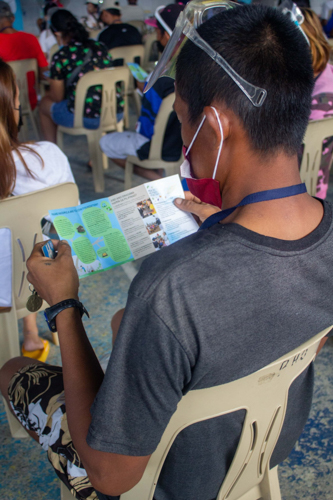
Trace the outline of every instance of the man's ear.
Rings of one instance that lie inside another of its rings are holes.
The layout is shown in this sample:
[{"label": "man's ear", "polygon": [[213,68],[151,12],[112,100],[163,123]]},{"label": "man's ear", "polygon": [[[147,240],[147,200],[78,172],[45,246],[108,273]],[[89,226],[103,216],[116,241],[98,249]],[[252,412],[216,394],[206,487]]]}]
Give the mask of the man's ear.
[{"label": "man's ear", "polygon": [[[220,144],[222,137],[224,142],[230,135],[230,121],[228,117],[222,110],[217,107],[213,106],[206,106],[203,111],[206,116],[206,121],[215,137],[216,148],[218,148]],[[221,126],[222,128],[222,134],[221,131]]]}]

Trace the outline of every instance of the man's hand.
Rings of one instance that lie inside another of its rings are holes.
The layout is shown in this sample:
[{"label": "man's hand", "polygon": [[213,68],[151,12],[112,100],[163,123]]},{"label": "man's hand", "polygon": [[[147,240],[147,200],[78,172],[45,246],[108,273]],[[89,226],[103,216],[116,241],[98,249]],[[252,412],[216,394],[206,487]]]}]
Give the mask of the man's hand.
[{"label": "man's hand", "polygon": [[199,224],[204,222],[208,217],[217,212],[222,211],[218,207],[208,204],[204,203],[198,198],[188,191],[185,191],[185,199],[177,198],[174,201],[175,205],[180,209],[184,211],[189,212],[193,214],[197,220]]},{"label": "man's hand", "polygon": [[51,259],[43,256],[41,248],[46,242],[37,243],[34,248],[27,262],[28,274],[27,279],[33,286],[39,295],[51,306],[61,301],[72,298],[78,300],[78,295],[79,281],[77,272],[74,266],[71,254],[71,249],[68,243],[65,241],[52,240],[55,249],[58,253],[55,259]]}]

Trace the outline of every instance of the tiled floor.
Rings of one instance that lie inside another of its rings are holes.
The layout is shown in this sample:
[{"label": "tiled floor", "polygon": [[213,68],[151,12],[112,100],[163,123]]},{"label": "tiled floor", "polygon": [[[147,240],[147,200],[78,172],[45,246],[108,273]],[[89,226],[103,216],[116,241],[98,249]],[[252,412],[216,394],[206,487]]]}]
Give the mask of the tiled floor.
[{"label": "tiled floor", "polygon": [[[281,490],[283,500],[333,500],[333,402],[332,398],[333,376],[333,342],[328,342],[316,362],[316,378],[314,399],[309,421],[295,448],[288,459],[279,468]],[[2,401],[0,403],[0,500],[60,500],[59,482],[47,460],[46,455],[32,439],[14,440],[10,436]],[[111,351],[110,318],[114,312],[125,305],[127,292],[130,282],[139,264],[128,263],[124,266],[81,280],[81,298],[91,314],[91,319],[84,322],[90,339],[99,357]],[[94,193],[91,172],[87,169],[88,149],[83,137],[66,136],[65,151],[69,158],[75,177],[80,189],[81,202],[103,197],[103,193]],[[105,195],[115,194],[123,189],[123,171],[114,165],[106,174]],[[61,363],[59,348],[51,345],[51,351],[48,361],[57,365]],[[50,339],[43,317],[39,314],[39,324],[41,335]],[[328,198],[333,201],[333,181],[329,191]],[[143,179],[137,178],[135,182],[140,183]]]}]

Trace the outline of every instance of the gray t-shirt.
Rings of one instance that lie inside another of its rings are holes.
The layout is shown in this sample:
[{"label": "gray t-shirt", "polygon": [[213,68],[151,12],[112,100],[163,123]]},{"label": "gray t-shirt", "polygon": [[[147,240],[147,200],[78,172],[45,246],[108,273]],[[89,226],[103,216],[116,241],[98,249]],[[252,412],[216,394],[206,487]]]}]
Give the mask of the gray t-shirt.
[{"label": "gray t-shirt", "polygon": [[[333,323],[333,255],[332,206],[324,201],[325,215],[317,230],[297,241],[285,241],[260,235],[235,224],[217,224],[158,252],[144,262],[130,289],[125,313],[103,383],[92,408],[92,421],[87,440],[90,446],[101,451],[138,456],[149,455],[155,450],[165,428],[183,394],[188,391],[222,384],[247,375],[274,361]],[[232,414],[196,424],[182,431],[173,444],[162,470],[154,497],[158,500],[214,500],[230,465],[241,433],[244,410]],[[312,397],[313,371],[312,366],[294,382],[290,390],[285,424],[271,460],[272,467],[288,456],[307,419]]]}]

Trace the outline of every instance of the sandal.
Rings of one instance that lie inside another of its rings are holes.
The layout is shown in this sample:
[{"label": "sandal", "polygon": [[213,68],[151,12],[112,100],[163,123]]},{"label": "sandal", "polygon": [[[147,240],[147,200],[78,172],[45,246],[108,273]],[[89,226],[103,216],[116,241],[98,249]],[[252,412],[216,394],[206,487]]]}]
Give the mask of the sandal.
[{"label": "sandal", "polygon": [[44,346],[42,349],[38,349],[33,351],[29,351],[25,350],[23,346],[22,347],[21,351],[23,356],[27,357],[43,362],[45,362],[48,356],[50,350],[50,346],[49,341],[42,339],[43,345]]}]

